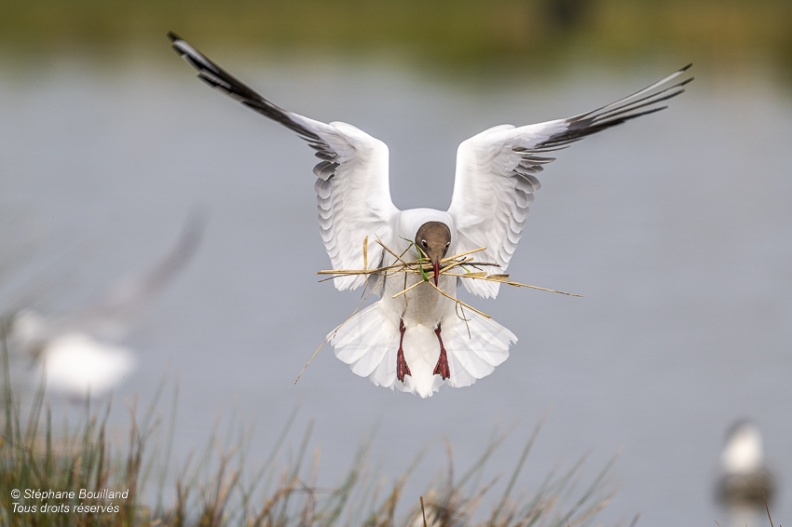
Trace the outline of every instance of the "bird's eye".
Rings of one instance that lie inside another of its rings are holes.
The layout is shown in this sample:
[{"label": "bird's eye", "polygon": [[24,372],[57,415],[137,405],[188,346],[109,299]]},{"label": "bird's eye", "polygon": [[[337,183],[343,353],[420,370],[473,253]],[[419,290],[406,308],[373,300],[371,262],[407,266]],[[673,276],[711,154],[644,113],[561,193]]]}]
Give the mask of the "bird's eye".
[{"label": "bird's eye", "polygon": [[450,241],[446,243],[445,247],[448,248],[450,245]]},{"label": "bird's eye", "polygon": [[428,248],[428,244],[427,244],[426,240],[421,240],[421,244],[424,248]]}]

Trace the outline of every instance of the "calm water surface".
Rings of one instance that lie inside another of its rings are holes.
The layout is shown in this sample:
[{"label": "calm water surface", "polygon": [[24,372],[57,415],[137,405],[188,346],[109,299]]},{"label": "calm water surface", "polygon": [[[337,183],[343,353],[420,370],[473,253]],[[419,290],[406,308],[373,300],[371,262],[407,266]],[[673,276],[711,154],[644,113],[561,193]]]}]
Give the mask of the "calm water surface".
[{"label": "calm water surface", "polygon": [[[619,452],[611,477],[620,492],[599,519],[608,523],[642,514],[642,525],[724,525],[728,521],[712,501],[712,485],[725,430],[738,417],[752,417],[765,430],[767,456],[785,484],[773,512],[778,524],[792,518],[792,425],[789,418],[792,395],[792,176],[792,102],[761,73],[733,78],[704,71],[669,110],[574,145],[545,170],[530,221],[509,272],[520,281],[584,294],[582,299],[523,290],[503,290],[497,301],[471,300],[521,337],[508,362],[469,389],[443,391],[428,400],[375,388],[323,349],[296,386],[293,379],[327,332],[351,314],[359,297],[317,282],[314,272],[328,266],[315,221],[311,151],[292,134],[201,85],[174,55],[173,62],[131,64],[111,69],[77,61],[27,70],[4,65],[0,81],[0,226],[4,307],[40,276],[58,277],[36,304],[54,313],[80,305],[116,277],[144,266],[169,248],[187,214],[197,205],[210,213],[204,244],[187,270],[160,296],[128,343],[140,352],[140,368],[117,393],[114,423],[122,431],[129,420],[121,403],[139,394],[143,406],[165,379],[165,417],[174,385],[179,385],[173,452],[177,460],[203,448],[213,428],[252,429],[248,459],[254,465],[264,459],[295,408],[295,439],[313,422],[312,443],[321,453],[320,481],[337,484],[363,441],[374,431],[371,458],[385,482],[394,481],[423,449],[410,504],[447,465],[444,441],[451,442],[459,473],[483,453],[496,431],[511,432],[489,467],[493,475],[508,472],[538,420],[547,417],[520,484],[529,493],[551,469],[588,455],[584,475],[593,475]],[[302,62],[289,66],[236,59],[224,62],[281,105],[317,119],[351,121],[391,146],[393,200],[401,207],[449,205],[457,143],[490,126],[503,123],[526,124],[585,111],[633,91],[671,71],[676,64],[616,75],[606,68],[570,69],[546,80],[513,77],[487,82],[438,79],[393,67]]]}]

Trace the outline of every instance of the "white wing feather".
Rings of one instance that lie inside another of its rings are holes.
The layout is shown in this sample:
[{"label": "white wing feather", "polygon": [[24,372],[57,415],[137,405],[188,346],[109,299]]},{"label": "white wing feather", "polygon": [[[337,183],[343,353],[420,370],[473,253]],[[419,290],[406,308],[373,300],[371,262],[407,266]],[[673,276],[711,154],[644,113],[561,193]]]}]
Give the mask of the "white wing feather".
[{"label": "white wing feather", "polygon": [[[542,171],[544,165],[555,159],[544,154],[562,148],[589,135],[622,123],[628,120],[665,109],[658,104],[682,93],[692,77],[669,86],[669,82],[687,71],[690,64],[662,80],[627,97],[587,113],[568,118],[520,127],[505,125],[493,127],[461,143],[458,149],[454,191],[448,211],[454,219],[457,231],[457,253],[485,247],[477,259],[499,265],[498,274],[505,271],[520,239],[534,193],[541,186],[535,175]],[[497,296],[499,286],[498,282],[478,280],[461,280],[468,291],[485,298]]]},{"label": "white wing feather", "polygon": [[[170,32],[173,48],[199,72],[198,77],[213,87],[221,90],[243,104],[292,130],[309,143],[321,160],[313,169],[317,179],[315,186],[322,239],[334,269],[362,269],[364,265],[363,246],[366,239],[369,267],[376,266],[382,260],[383,250],[377,239],[389,244],[392,231],[391,221],[398,210],[393,204],[390,196],[388,164],[389,160],[388,149],[384,143],[355,127],[341,122],[323,123],[280,108],[235,78],[176,35]],[[333,279],[338,290],[354,289],[366,283],[365,276],[342,276]]]},{"label": "white wing feather", "polygon": [[[360,269],[364,267],[363,245],[367,239],[367,255],[369,268],[379,266],[383,257],[383,247],[377,243],[378,239],[391,245],[392,219],[399,211],[391,201],[388,177],[388,150],[385,144],[351,125],[337,122],[329,125],[318,134],[327,146],[325,152],[334,157],[317,164],[314,171],[318,178],[315,184],[321,236],[334,269]],[[363,276],[343,276],[334,278],[334,283],[339,290],[354,289],[364,284],[367,279]]]}]

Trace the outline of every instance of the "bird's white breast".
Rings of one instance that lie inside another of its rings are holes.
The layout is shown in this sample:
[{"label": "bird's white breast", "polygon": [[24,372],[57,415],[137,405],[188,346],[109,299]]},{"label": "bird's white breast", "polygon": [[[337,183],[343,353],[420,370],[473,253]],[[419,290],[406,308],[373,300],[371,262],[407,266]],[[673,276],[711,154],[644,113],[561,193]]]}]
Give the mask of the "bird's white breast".
[{"label": "bird's white breast", "polygon": [[[390,312],[404,320],[405,326],[420,325],[434,328],[449,314],[454,312],[454,302],[438,293],[430,283],[425,283],[396,298],[391,298],[424,278],[420,274],[398,274],[387,278],[383,294],[383,302]],[[454,246],[454,221],[448,212],[431,209],[422,208],[405,210],[395,218],[393,246],[388,246],[406,262],[413,261],[420,257],[418,250],[412,246],[412,242],[420,226],[429,221],[437,221],[445,223],[451,231],[452,237],[447,255],[453,254]],[[456,296],[456,278],[441,276],[437,286],[450,296]],[[388,254],[385,259],[385,266],[396,262],[396,257]],[[428,271],[428,275],[431,281],[432,272]]]}]

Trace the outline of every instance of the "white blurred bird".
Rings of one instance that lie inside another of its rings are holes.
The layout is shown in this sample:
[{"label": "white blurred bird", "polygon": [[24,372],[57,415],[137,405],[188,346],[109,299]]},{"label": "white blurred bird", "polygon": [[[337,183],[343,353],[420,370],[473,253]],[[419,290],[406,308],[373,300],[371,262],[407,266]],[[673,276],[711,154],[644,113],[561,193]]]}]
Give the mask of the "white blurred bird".
[{"label": "white blurred bird", "polygon": [[725,505],[750,505],[760,510],[764,510],[765,504],[772,501],[776,487],[775,478],[766,464],[762,436],[760,430],[755,423],[747,419],[740,419],[728,431],[725,445],[721,457],[721,472],[716,491],[718,500]]},{"label": "white blurred bird", "polygon": [[[594,133],[664,108],[661,103],[682,93],[692,78],[676,82],[689,66],[628,97],[575,117],[520,127],[509,125],[494,126],[459,145],[453,197],[448,211],[425,209],[398,210],[391,201],[389,187],[388,146],[350,124],[335,122],[326,124],[278,107],[216,65],[177,35],[169,33],[173,47],[198,73],[199,78],[256,111],[294,131],[314,149],[321,162],[314,167],[322,239],[334,269],[364,269],[363,241],[367,240],[366,259],[377,268],[392,264],[397,259],[376,242],[380,241],[399,255],[414,248],[411,256],[424,256],[432,263],[434,285],[454,297],[458,279],[439,273],[441,258],[485,247],[476,260],[497,264],[497,274],[505,271],[519,240],[539,181],[535,177],[553,158],[545,155]],[[364,309],[328,335],[337,357],[351,366],[353,371],[379,385],[429,397],[444,383],[454,387],[467,386],[490,373],[505,360],[518,337],[493,320],[467,310],[461,314],[457,304],[426,283],[395,299],[391,296],[423,278],[417,275],[402,280],[382,277],[342,276],[333,279],[338,290],[355,289],[367,283],[380,285],[381,300]],[[495,298],[500,284],[481,280],[463,280],[466,290],[483,298]]]},{"label": "white blurred bird", "polygon": [[35,360],[40,378],[49,391],[59,392],[74,400],[101,397],[118,385],[135,370],[137,358],[132,350],[118,343],[127,335],[134,320],[146,307],[154,297],[184,266],[191,258],[200,242],[203,230],[203,219],[195,217],[188,222],[176,244],[163,258],[144,271],[124,278],[112,286],[97,304],[80,312],[48,319],[31,310],[22,309],[13,316],[9,330],[11,348],[29,355]]}]

